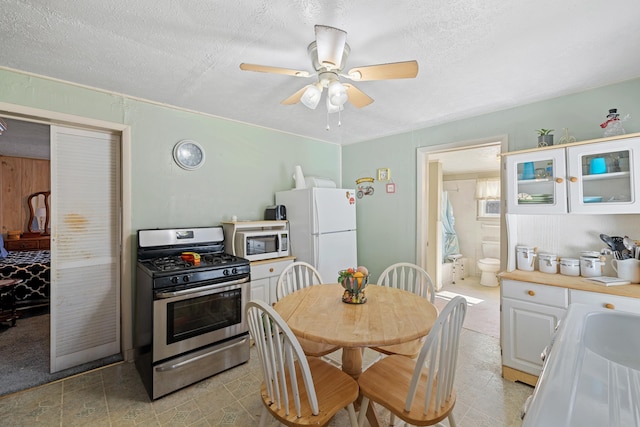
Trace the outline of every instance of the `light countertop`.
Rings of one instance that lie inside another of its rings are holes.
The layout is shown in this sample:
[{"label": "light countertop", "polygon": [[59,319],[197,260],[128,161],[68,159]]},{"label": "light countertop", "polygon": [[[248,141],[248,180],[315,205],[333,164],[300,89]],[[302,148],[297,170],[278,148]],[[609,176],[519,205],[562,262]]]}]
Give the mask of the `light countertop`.
[{"label": "light countertop", "polygon": [[509,272],[505,271],[498,274],[499,278],[547,285],[566,288],[621,296],[625,297],[640,298],[640,284],[608,286],[599,285],[592,282],[581,276],[568,276],[560,274],[555,274],[545,273],[538,271],[530,271],[514,270]]}]

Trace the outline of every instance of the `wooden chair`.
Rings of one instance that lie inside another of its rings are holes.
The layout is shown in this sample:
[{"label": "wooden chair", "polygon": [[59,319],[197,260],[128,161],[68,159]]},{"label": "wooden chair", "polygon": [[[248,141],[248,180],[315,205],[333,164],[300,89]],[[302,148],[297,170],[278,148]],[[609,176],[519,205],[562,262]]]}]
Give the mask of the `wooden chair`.
[{"label": "wooden chair", "polygon": [[276,290],[276,299],[279,300],[289,294],[312,285],[324,283],[318,271],[310,264],[298,261],[300,262],[294,262],[289,265],[283,270],[278,279]]},{"label": "wooden chair", "polygon": [[450,427],[456,426],[452,411],[455,405],[456,395],[453,387],[458,353],[460,333],[467,309],[466,299],[458,295],[451,300],[439,315],[424,344],[417,359],[413,360],[399,355],[395,355],[383,358],[361,374],[358,381],[363,399],[358,421],[362,427],[367,406],[374,402],[385,407],[395,416],[412,425],[419,426],[434,425],[448,417]]},{"label": "wooden chair", "polygon": [[[379,278],[377,284],[383,286],[387,286],[405,290],[426,298],[433,304],[435,300],[435,289],[432,280],[426,271],[415,264],[402,262],[394,264],[385,269]],[[384,355],[400,354],[412,358],[416,358],[420,351],[425,340],[423,339],[412,341],[412,342],[380,347],[370,348],[382,354],[375,360],[377,361]]]},{"label": "wooden chair", "polygon": [[[285,268],[280,275],[277,283],[276,294],[277,301],[281,299],[287,295],[298,290],[314,285],[324,283],[318,271],[312,265],[305,262],[294,262]],[[298,338],[299,341],[304,351],[307,356],[320,357],[325,356],[341,348],[334,345],[319,343],[302,338]],[[326,359],[325,360],[336,364],[337,362]]]},{"label": "wooden chair", "polygon": [[387,267],[380,276],[377,282],[378,285],[387,286],[405,290],[424,297],[428,299],[432,304],[435,300],[435,289],[432,280],[426,271],[417,265],[411,263],[401,262]]},{"label": "wooden chair", "polygon": [[357,426],[357,420],[353,402],[358,398],[358,384],[353,378],[338,368],[319,359],[311,357],[307,358],[294,334],[279,314],[265,302],[258,300],[247,302],[246,311],[250,333],[254,341],[263,375],[263,381],[261,385],[261,395],[264,406],[260,418],[260,427],[265,427],[269,412],[280,422],[288,426],[299,426],[310,425],[325,426],[340,409],[347,408],[351,426]]}]

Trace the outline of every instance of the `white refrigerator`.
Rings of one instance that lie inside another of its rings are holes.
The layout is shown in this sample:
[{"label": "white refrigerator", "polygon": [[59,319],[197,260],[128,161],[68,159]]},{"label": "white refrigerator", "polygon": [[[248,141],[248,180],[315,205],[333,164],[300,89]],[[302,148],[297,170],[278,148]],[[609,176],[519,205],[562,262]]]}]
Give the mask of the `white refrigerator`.
[{"label": "white refrigerator", "polygon": [[333,283],[337,282],[339,271],[351,267],[357,268],[356,220],[355,189],[319,188],[309,188],[277,192],[275,198],[276,204],[285,206],[287,218],[289,222],[291,254],[295,256],[297,261],[303,261],[315,266],[325,283]]}]

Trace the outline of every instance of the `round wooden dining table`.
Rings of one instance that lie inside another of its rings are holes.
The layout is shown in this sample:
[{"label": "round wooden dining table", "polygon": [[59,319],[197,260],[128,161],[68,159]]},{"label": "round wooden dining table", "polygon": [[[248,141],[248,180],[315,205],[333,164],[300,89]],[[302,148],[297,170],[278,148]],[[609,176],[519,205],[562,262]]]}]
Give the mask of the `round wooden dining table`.
[{"label": "round wooden dining table", "polygon": [[[363,304],[350,304],[342,302],[343,287],[337,283],[310,286],[290,294],[275,303],[274,308],[283,318],[296,336],[317,342],[335,345],[342,347],[342,370],[357,380],[362,371],[362,349],[366,347],[378,347],[403,343],[424,337],[428,334],[438,315],[438,309],[424,297],[399,289],[371,284],[364,289],[368,301]],[[369,410],[366,415],[372,427],[377,425],[378,421],[374,410]]]}]

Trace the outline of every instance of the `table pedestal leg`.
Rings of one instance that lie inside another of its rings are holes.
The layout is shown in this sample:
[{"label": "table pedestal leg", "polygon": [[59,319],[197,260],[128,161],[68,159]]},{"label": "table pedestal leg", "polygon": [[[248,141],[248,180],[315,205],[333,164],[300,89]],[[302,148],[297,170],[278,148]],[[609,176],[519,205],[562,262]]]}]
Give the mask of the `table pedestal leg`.
[{"label": "table pedestal leg", "polygon": [[[362,371],[362,348],[343,348],[342,355],[342,370],[351,376],[357,381]],[[372,427],[378,427],[381,425],[376,412],[372,405],[370,404],[367,409],[366,417]],[[362,400],[362,396],[359,396],[355,405],[357,410]]]},{"label": "table pedestal leg", "polygon": [[342,370],[351,376],[357,381],[359,377],[362,372],[362,350],[359,348],[343,348],[342,357]]}]

